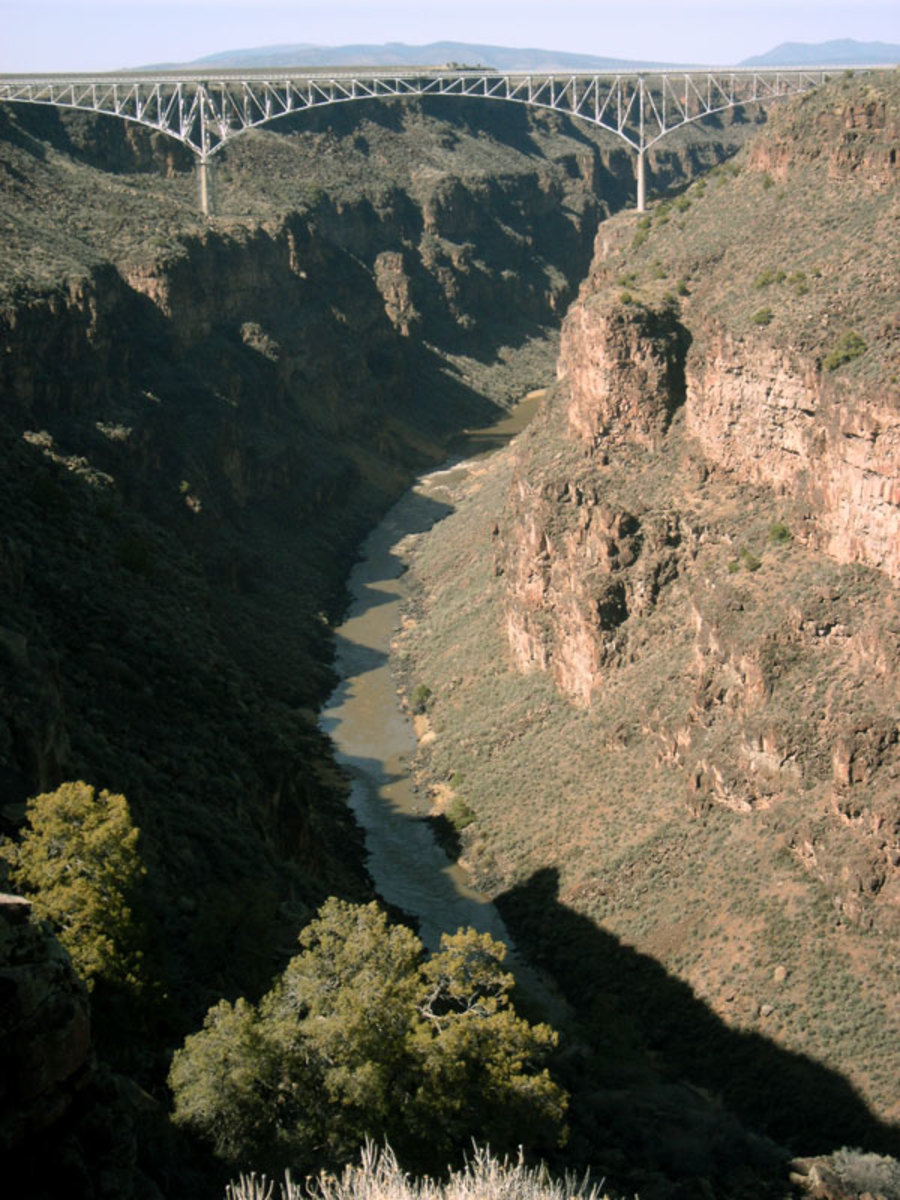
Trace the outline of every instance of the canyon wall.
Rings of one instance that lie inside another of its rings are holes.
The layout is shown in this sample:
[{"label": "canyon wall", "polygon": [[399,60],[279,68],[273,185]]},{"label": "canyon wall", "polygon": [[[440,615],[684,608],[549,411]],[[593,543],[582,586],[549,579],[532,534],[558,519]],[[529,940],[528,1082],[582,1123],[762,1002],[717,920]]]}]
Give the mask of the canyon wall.
[{"label": "canyon wall", "polygon": [[[843,265],[822,254],[813,271],[798,272],[782,318],[794,345],[777,335],[780,315],[750,322],[723,290],[730,257],[722,250],[677,294],[668,271],[647,251],[653,270],[641,277],[631,229],[619,218],[602,229],[591,277],[564,322],[553,410],[544,416],[544,443],[555,439],[556,460],[525,442],[495,558],[506,583],[506,635],[518,669],[548,668],[562,691],[587,706],[642,654],[647,617],[674,582],[694,639],[688,669],[695,687],[690,709],[673,722],[645,717],[644,728],[660,741],[659,763],[683,770],[697,805],[708,799],[742,813],[821,784],[833,819],[818,851],[807,840],[793,847],[799,859],[826,878],[840,910],[854,920],[872,920],[871,900],[891,927],[900,919],[900,817],[891,793],[898,768],[896,598],[872,577],[872,605],[859,596],[848,608],[837,587],[829,602],[813,584],[817,554],[848,567],[875,568],[891,585],[900,582],[900,397],[895,370],[896,327],[882,312],[882,291],[896,275],[895,248],[860,247],[856,271],[875,281],[874,296],[849,303],[840,293]],[[897,126],[891,95],[858,108],[858,99],[832,101],[800,138],[804,111],[788,113],[754,142],[730,197],[752,205],[757,173],[777,172],[803,196],[804,183],[825,176],[832,190],[818,192],[822,219],[852,203],[877,228],[896,204],[897,164],[887,150]],[[788,718],[777,698],[797,659],[805,660],[811,680],[824,668],[853,680],[839,705],[832,689],[823,714],[802,706]],[[857,370],[828,356],[838,312],[866,330]],[[761,637],[759,624],[738,614],[757,605],[740,595],[742,578],[764,579],[769,601],[782,612]],[[786,545],[803,553],[810,583],[771,575],[771,556]],[[703,194],[682,224],[702,230],[687,256],[702,243]],[[772,295],[774,282],[758,275],[747,306]],[[741,237],[751,242],[755,227],[745,225]],[[742,531],[735,505],[746,504]],[[761,241],[757,263],[769,262]],[[728,740],[713,730],[729,725]]]},{"label": "canyon wall", "polygon": [[[900,1044],[896,965],[900,918],[900,725],[900,617],[896,283],[898,277],[896,136],[900,81],[843,79],[780,112],[737,159],[640,216],[618,213],[600,227],[591,271],[563,324],[557,379],[535,421],[496,468],[410,556],[416,602],[396,653],[407,678],[428,684],[432,739],[419,758],[440,815],[458,796],[472,816],[459,838],[462,857],[482,886],[496,895],[515,937],[559,978],[573,1004],[626,1060],[636,1044],[671,1071],[720,1096],[757,1129],[806,1147],[849,1136],[874,1149],[898,1147],[895,1045]],[[756,1074],[771,1052],[768,1084]],[[818,1082],[800,1086],[794,1068]]]},{"label": "canyon wall", "polygon": [[763,482],[791,500],[801,522],[797,531],[812,545],[843,564],[859,563],[879,568],[895,582],[900,582],[900,414],[895,399],[876,386],[862,396],[857,388],[844,387],[817,366],[780,348],[738,343],[722,334],[708,341],[688,363],[686,423],[711,462],[752,482]]}]

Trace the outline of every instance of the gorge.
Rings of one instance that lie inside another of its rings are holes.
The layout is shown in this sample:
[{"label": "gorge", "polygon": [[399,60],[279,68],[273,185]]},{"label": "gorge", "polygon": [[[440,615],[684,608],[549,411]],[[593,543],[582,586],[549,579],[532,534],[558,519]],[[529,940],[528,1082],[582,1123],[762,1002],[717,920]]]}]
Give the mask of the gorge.
[{"label": "gorge", "polygon": [[[460,835],[463,857],[523,948],[557,979],[580,1023],[558,1067],[577,1102],[568,1156],[644,1197],[684,1194],[786,1195],[789,1157],[852,1146],[896,1154],[896,374],[896,80],[843,82],[784,113],[739,159],[636,221],[620,209],[633,186],[623,154],[557,117],[422,103],[306,117],[236,142],[217,174],[217,217],[199,224],[187,164],[164,143],[96,118],[3,113],[2,435],[4,442],[0,726],[5,834],[20,827],[26,797],[78,777],[126,794],[143,837],[156,966],[167,991],[143,1054],[99,1036],[99,1051],[146,1090],[144,1098],[66,1058],[52,1124],[4,1123],[5,1146],[32,1163],[47,1139],[64,1140],[70,1194],[131,1196],[151,1178],[160,1195],[191,1191],[174,1166],[161,1178],[157,1143],[130,1133],[142,1103],[162,1115],[161,1063],[217,997],[259,996],[324,896],[368,897],[362,843],[316,712],[332,686],[330,633],[359,540],[421,468],[440,461],[450,433],[484,421],[554,374],[557,324],[585,279],[563,327],[559,382],[529,432],[478,476],[473,494],[408,553],[415,603],[395,656],[408,690],[425,683],[433,740],[419,751],[421,796],[459,794],[475,818]],[[725,160],[753,129],[741,122],[703,131],[652,164],[659,192]],[[90,1166],[100,1093],[109,1112],[129,1111],[104,1173]],[[849,330],[867,347],[831,372],[821,365]]]}]

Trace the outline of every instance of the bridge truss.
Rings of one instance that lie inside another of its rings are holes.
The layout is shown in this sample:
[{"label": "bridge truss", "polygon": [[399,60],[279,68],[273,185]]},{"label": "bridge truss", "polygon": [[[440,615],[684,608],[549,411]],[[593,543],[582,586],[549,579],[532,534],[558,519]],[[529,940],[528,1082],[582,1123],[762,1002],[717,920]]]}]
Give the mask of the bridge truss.
[{"label": "bridge truss", "polygon": [[606,130],[623,140],[635,152],[637,161],[637,210],[644,211],[646,200],[646,154],[659,140],[688,124],[738,106],[767,102],[809,91],[829,77],[825,68],[766,70],[736,69],[622,73],[504,73],[491,69],[389,68],[358,71],[228,71],[205,76],[163,72],[150,75],[124,73],[89,76],[0,76],[0,101],[48,105],[116,116],[178,139],[196,155],[199,165],[201,205],[205,214],[210,210],[206,164],[236,136],[277,119],[315,107],[362,100],[441,96],[502,100],[560,112]]}]

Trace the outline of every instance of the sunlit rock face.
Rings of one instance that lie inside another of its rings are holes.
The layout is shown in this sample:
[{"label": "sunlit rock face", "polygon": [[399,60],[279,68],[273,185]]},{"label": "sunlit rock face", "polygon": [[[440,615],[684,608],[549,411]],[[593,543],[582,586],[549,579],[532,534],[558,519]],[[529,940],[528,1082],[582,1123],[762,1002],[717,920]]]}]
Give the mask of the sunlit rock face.
[{"label": "sunlit rock face", "polygon": [[841,563],[861,563],[879,568],[900,583],[900,414],[888,397],[849,395],[814,366],[779,348],[748,348],[721,334],[706,346],[702,358],[688,358],[686,420],[710,461],[752,482],[763,482],[808,508],[810,542]]}]

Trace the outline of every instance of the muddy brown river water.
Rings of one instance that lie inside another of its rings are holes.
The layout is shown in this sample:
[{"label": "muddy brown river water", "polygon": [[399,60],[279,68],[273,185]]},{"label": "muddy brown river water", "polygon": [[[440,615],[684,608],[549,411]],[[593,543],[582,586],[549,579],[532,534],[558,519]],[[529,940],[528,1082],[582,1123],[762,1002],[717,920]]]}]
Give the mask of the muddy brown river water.
[{"label": "muddy brown river water", "polygon": [[333,740],[337,759],[351,780],[351,808],[365,832],[369,871],[382,898],[418,918],[421,939],[428,949],[437,949],[441,934],[468,925],[511,944],[499,912],[437,844],[426,819],[428,802],[409,776],[408,765],[416,747],[412,724],[398,701],[397,688],[389,666],[389,644],[399,626],[405,596],[404,567],[394,548],[406,535],[423,532],[449,511],[451,491],[466,478],[468,461],[500,448],[529,423],[543,393],[531,393],[495,426],[467,432],[460,443],[458,460],[422,477],[387,514],[362,545],[362,557],[347,581],[352,600],[345,622],[337,629],[335,665],[341,680],[321,714],[320,724]]}]

